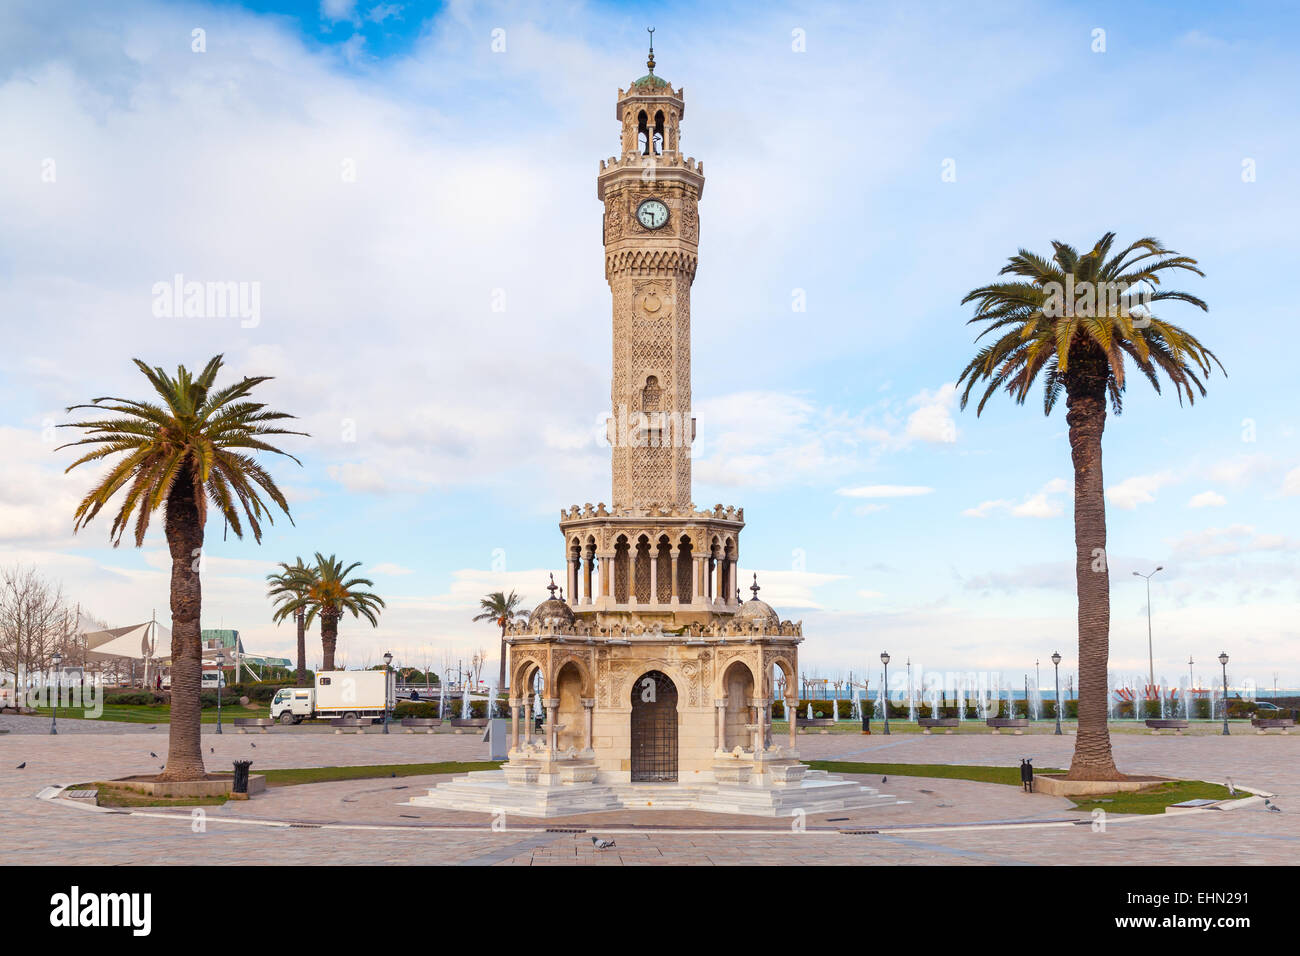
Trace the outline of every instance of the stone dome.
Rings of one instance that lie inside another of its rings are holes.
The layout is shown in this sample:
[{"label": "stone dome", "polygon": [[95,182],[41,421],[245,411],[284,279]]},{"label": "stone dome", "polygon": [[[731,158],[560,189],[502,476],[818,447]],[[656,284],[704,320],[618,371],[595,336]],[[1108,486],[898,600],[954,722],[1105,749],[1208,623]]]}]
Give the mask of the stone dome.
[{"label": "stone dome", "polygon": [[552,574],[550,583],[547,589],[552,596],[538,604],[531,613],[529,619],[529,628],[544,627],[552,625],[558,628],[573,626],[576,619],[574,613],[567,603],[554,597],[558,587],[554,582]]},{"label": "stone dome", "polygon": [[759,590],[755,574],[753,584],[750,589],[753,595],[751,600],[743,602],[736,614],[735,619],[738,623],[750,623],[761,626],[766,629],[775,629],[780,627],[780,620],[776,611],[765,602],[759,599],[757,595]]}]

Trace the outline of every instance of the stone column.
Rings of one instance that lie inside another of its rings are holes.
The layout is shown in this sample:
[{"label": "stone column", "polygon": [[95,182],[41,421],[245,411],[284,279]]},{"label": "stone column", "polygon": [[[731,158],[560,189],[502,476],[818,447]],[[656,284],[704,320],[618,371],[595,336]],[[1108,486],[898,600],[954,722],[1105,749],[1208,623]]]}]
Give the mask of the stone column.
[{"label": "stone column", "polygon": [[573,606],[577,605],[579,601],[578,593],[579,591],[579,569],[581,561],[580,556],[571,556],[569,560],[568,576],[568,603]]},{"label": "stone column", "polygon": [[583,571],[583,593],[582,604],[587,605],[592,604],[592,584],[593,572],[596,560],[593,554],[585,559]]},{"label": "stone column", "polygon": [[602,598],[609,598],[611,591],[611,558],[607,556],[600,556],[596,559],[599,563],[599,596]]},{"label": "stone column", "polygon": [[543,700],[546,716],[545,730],[547,746],[553,760],[558,744],[558,732],[556,726],[556,721],[559,702],[558,698],[548,698]]},{"label": "stone column", "polygon": [[715,604],[720,602],[725,603],[726,594],[725,573],[725,561],[722,557],[718,557],[715,562],[714,589],[713,600]]},{"label": "stone column", "polygon": [[694,572],[692,576],[693,586],[692,603],[702,600],[706,593],[706,580],[707,558],[703,556],[694,558]]},{"label": "stone column", "polygon": [[680,599],[678,581],[678,562],[679,554],[677,549],[673,548],[670,552],[670,572],[671,576],[670,597],[670,604],[677,605],[681,603]]},{"label": "stone column", "polygon": [[519,750],[519,719],[520,701],[516,698],[511,698],[510,702],[511,718],[511,752]]},{"label": "stone column", "polygon": [[649,556],[650,583],[649,590],[649,603],[656,606],[659,602],[657,588],[657,568],[658,566],[657,553],[652,551]]},{"label": "stone column", "polygon": [[725,735],[725,728],[727,700],[724,698],[719,699],[715,699],[716,717],[716,744],[715,749],[721,751],[725,749],[726,740]]},{"label": "stone column", "polygon": [[765,752],[765,725],[763,711],[765,700],[761,698],[751,698],[750,705],[754,710],[753,750],[756,756]]},{"label": "stone column", "polygon": [[786,706],[786,712],[789,724],[789,746],[792,751],[797,750],[797,709],[798,701],[796,697],[791,697],[787,696],[785,700]]},{"label": "stone column", "polygon": [[582,698],[581,702],[584,709],[584,751],[593,751],[593,727],[595,699]]}]

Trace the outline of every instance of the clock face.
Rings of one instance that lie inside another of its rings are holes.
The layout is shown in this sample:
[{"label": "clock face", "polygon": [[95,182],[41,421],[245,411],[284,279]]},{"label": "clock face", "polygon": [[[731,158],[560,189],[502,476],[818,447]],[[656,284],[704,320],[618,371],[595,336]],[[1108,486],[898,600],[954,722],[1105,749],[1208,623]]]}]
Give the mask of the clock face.
[{"label": "clock face", "polygon": [[655,199],[649,199],[642,202],[638,207],[636,213],[637,220],[647,229],[659,229],[667,223],[670,211],[662,201]]}]

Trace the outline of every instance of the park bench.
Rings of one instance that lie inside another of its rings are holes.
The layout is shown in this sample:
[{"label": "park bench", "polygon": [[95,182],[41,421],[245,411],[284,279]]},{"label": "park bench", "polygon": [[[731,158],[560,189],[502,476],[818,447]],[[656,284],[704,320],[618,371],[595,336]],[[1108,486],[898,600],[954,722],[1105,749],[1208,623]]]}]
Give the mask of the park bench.
[{"label": "park bench", "polygon": [[487,718],[452,718],[450,722],[453,728],[472,728],[481,729],[487,725]]},{"label": "park bench", "polygon": [[1181,719],[1146,719],[1145,724],[1151,731],[1152,735],[1159,735],[1161,730],[1171,730],[1175,731],[1176,735],[1182,735],[1183,731],[1187,730],[1189,726],[1189,721]]},{"label": "park bench", "polygon": [[255,730],[260,733],[266,734],[275,722],[269,718],[257,718],[235,717],[232,721],[236,729],[237,733],[243,734]]},{"label": "park bench", "polygon": [[931,734],[933,728],[943,729],[945,734],[951,734],[954,728],[958,727],[960,722],[955,716],[950,718],[918,718],[918,723],[922,728],[923,734],[927,735]]},{"label": "park bench", "polygon": [[1020,735],[1028,728],[1029,722],[1028,718],[1016,717],[1009,718],[986,718],[986,725],[991,728],[994,735],[999,735],[1002,728],[1009,728],[1013,730],[1014,734]]},{"label": "park bench", "polygon": [[434,734],[434,728],[441,724],[440,718],[412,717],[402,717],[401,724],[405,733],[414,733],[419,729],[423,729],[426,734]]},{"label": "park bench", "polygon": [[365,729],[373,723],[374,718],[366,717],[340,717],[329,720],[334,729],[335,734],[341,734],[351,730],[358,734],[365,733]]},{"label": "park bench", "polygon": [[1284,735],[1288,735],[1290,728],[1294,728],[1296,721],[1292,718],[1257,718],[1252,718],[1252,724],[1256,729],[1256,733],[1260,735],[1265,735],[1269,729],[1277,729]]}]

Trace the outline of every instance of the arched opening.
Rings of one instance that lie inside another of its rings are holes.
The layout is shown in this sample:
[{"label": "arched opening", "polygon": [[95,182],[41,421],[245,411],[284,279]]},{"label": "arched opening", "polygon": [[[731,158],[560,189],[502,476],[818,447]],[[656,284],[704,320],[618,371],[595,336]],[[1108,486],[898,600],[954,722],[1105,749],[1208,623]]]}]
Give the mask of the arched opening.
[{"label": "arched opening", "polygon": [[666,535],[665,535],[660,537],[656,545],[655,559],[656,563],[656,592],[655,599],[657,603],[668,604],[671,600],[673,592],[672,565],[672,547]]},{"label": "arched opening", "polygon": [[585,717],[581,701],[582,697],[583,681],[581,672],[574,662],[569,661],[559,671],[556,678],[556,696],[559,700],[556,719],[559,729],[557,735],[557,747],[561,752],[573,747],[576,751],[584,748],[584,725]]},{"label": "arched opening", "polygon": [[655,155],[661,155],[664,143],[664,112],[658,111],[655,116],[653,139],[653,151]]},{"label": "arched opening", "polygon": [[630,768],[632,782],[677,782],[678,750],[677,691],[671,679],[661,671],[648,671],[635,680],[632,687],[630,729],[631,753]]},{"label": "arched opening", "polygon": [[651,145],[646,112],[643,109],[638,116],[638,149],[642,155],[649,155]]},{"label": "arched opening", "polygon": [[676,590],[680,603],[685,604],[691,603],[694,599],[693,581],[694,577],[694,561],[690,539],[684,536],[680,539],[678,550],[678,556]]},{"label": "arched opening", "polygon": [[627,604],[629,595],[631,573],[630,548],[627,536],[620,535],[616,540],[614,562],[614,596],[616,604]]},{"label": "arched opening", "polygon": [[737,661],[731,664],[723,674],[723,688],[726,701],[724,722],[723,749],[729,751],[739,746],[748,750],[752,745],[752,734],[746,726],[755,722],[750,701],[755,696],[754,681],[749,669],[743,662]]},{"label": "arched opening", "polygon": [[635,588],[636,600],[640,603],[650,603],[651,597],[651,559],[649,539],[646,535],[640,535],[637,541],[635,560]]}]

